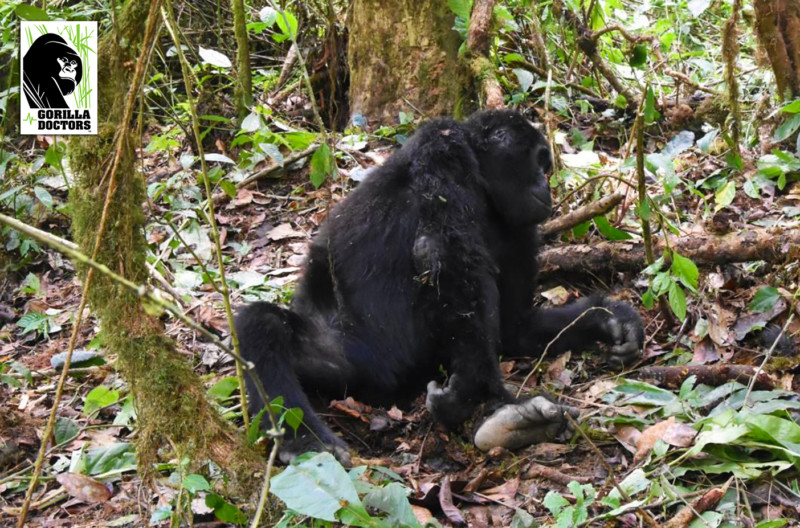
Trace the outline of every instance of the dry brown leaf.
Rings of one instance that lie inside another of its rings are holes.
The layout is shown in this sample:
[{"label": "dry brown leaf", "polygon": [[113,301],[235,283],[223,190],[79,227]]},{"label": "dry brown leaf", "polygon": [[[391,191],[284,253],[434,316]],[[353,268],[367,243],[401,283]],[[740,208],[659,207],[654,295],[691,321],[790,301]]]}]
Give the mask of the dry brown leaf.
[{"label": "dry brown leaf", "polygon": [[91,504],[105,502],[109,500],[112,494],[111,490],[105,484],[87,476],[75,473],[61,473],[56,476],[56,480],[63,486],[69,495],[83,502]]},{"label": "dry brown leaf", "polygon": [[267,237],[269,240],[276,241],[292,238],[300,238],[305,237],[305,232],[294,230],[288,222],[277,226],[267,233]]},{"label": "dry brown leaf", "polygon": [[675,417],[671,417],[666,420],[653,425],[647,428],[642,432],[637,445],[637,449],[634,455],[634,463],[637,463],[645,458],[653,448],[657,440],[661,439],[669,427],[675,424]]},{"label": "dry brown leaf", "polygon": [[674,423],[666,430],[662,438],[663,441],[670,445],[678,447],[688,447],[692,445],[694,439],[698,432],[689,425],[682,423]]}]

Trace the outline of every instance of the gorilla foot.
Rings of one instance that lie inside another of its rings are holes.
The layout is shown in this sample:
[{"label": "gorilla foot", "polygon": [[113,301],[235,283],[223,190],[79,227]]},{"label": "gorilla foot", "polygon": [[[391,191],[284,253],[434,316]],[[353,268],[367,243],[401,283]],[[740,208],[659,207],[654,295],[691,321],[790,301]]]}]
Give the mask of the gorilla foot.
[{"label": "gorilla foot", "polygon": [[567,413],[576,419],[579,414],[578,408],[557,404],[542,396],[537,396],[522,402],[507,404],[499,408],[480,425],[474,437],[474,444],[482,451],[487,451],[495,447],[503,447],[511,450],[542,442],[555,441],[565,441],[571,434],[573,428],[570,421],[563,414]]}]

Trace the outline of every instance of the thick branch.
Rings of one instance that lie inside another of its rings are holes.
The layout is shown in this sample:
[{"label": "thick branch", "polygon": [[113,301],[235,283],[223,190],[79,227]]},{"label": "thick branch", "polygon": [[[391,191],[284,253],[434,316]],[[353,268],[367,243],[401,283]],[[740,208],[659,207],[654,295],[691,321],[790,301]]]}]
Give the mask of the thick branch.
[{"label": "thick branch", "polygon": [[[800,245],[800,229],[769,229],[753,228],[720,236],[712,235],[696,235],[681,237],[670,236],[669,247],[692,260],[697,264],[706,266],[725,263],[763,260],[769,262],[778,262],[785,258],[789,249]],[[539,259],[543,273],[559,271],[564,272],[595,272],[608,269],[640,271],[645,265],[645,255],[642,242],[626,242],[604,242],[551,247],[541,253]],[[663,254],[665,247],[664,238],[654,239],[654,249],[657,255]]]},{"label": "thick branch", "polygon": [[618,205],[625,196],[620,193],[616,193],[580,207],[573,211],[565,215],[553,219],[543,224],[540,229],[540,233],[545,236],[555,234],[572,228],[581,223],[608,212]]},{"label": "thick branch", "polygon": [[772,390],[777,386],[774,379],[764,372],[758,372],[756,368],[748,365],[715,364],[715,365],[668,366],[644,367],[639,370],[639,378],[654,380],[657,385],[675,389],[681,386],[684,381],[691,376],[696,376],[697,382],[711,386],[719,386],[732,381],[737,381],[743,384],[749,384],[755,375],[754,387],[758,390]]}]

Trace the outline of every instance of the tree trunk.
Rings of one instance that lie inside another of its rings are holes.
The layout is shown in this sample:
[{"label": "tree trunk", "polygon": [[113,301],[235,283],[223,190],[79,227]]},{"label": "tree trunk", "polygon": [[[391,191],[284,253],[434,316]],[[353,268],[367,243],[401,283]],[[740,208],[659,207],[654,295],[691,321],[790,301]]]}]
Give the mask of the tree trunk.
[{"label": "tree trunk", "polygon": [[[137,459],[142,475],[149,475],[162,447],[175,447],[178,457],[187,456],[199,463],[210,459],[229,472],[234,482],[249,488],[256,472],[263,468],[263,462],[245,443],[229,422],[223,420],[205,398],[205,389],[189,364],[176,350],[173,342],[165,336],[160,320],[146,311],[137,295],[100,274],[94,274],[89,300],[94,311],[101,320],[108,353],[117,354],[116,366],[130,386],[137,412]],[[93,253],[109,179],[109,161],[114,158],[117,132],[120,127],[128,91],[133,81],[133,65],[138,61],[150,2],[129,2],[119,15],[119,35],[112,31],[100,40],[98,54],[105,62],[98,72],[98,114],[107,121],[100,123],[98,136],[76,136],[70,143],[70,157],[76,180],[70,196],[73,212],[73,232],[75,240],[87,255]],[[145,199],[145,178],[135,169],[134,136],[125,134],[121,160],[116,173],[116,189],[108,213],[107,228],[96,260],[138,284],[147,283],[148,274],[145,266],[146,244],[144,233],[145,218],[141,207]]]},{"label": "tree trunk", "polygon": [[776,80],[779,96],[784,99],[790,99],[800,96],[800,0],[754,0],[754,6],[756,17],[756,31],[761,45],[768,55]]},{"label": "tree trunk", "polygon": [[350,106],[352,115],[361,114],[371,123],[394,124],[400,110],[428,116],[452,115],[459,106],[464,75],[458,56],[461,37],[453,28],[455,19],[446,2],[439,0],[355,0],[350,13],[348,53],[350,72]]}]

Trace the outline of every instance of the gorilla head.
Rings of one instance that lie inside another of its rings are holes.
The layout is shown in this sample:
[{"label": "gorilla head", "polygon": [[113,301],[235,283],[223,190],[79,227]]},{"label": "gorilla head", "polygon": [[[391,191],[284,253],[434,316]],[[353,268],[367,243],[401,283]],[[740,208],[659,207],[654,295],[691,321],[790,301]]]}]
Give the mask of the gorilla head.
[{"label": "gorilla head", "polygon": [[82,62],[80,57],[72,47],[59,35],[48,33],[37,38],[25,54],[23,63],[24,91],[29,104],[33,108],[70,108],[64,98],[73,92],[82,79]]}]

